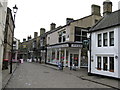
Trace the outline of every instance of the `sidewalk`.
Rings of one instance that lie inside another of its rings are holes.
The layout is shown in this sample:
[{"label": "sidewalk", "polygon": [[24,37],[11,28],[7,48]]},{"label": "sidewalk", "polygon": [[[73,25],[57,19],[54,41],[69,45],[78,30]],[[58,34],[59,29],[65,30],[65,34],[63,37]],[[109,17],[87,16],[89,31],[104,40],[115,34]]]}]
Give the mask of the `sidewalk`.
[{"label": "sidewalk", "polygon": [[[10,73],[10,66],[8,66],[9,68],[6,70],[2,70],[2,88],[4,88],[10,79],[13,73],[11,74]],[[14,72],[15,68],[16,70],[17,64],[18,63],[13,63],[12,66],[12,72]]]},{"label": "sidewalk", "polygon": [[[100,84],[113,88],[118,89],[120,89],[120,85],[119,87],[120,83],[120,80],[114,79],[115,78],[110,78],[102,76],[92,75],[93,76],[88,76],[87,69],[88,68],[83,68],[75,70],[77,71],[71,70],[67,67],[62,70],[59,71],[61,71],[65,72],[65,73],[73,75],[83,80],[85,80]],[[58,68],[58,67],[46,64],[40,64],[42,65],[56,70],[60,70]]]}]

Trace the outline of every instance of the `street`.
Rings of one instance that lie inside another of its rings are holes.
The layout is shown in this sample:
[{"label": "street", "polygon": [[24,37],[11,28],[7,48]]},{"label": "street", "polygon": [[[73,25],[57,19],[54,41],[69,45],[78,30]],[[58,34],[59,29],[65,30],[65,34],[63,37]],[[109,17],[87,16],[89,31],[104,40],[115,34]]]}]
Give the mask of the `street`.
[{"label": "street", "polygon": [[111,88],[103,85],[88,81],[84,80],[81,79],[71,74],[63,72],[64,71],[57,70],[47,67],[44,66],[38,63],[32,63],[24,62],[24,63],[19,65],[17,69],[14,73],[11,79],[7,85],[6,88]]}]

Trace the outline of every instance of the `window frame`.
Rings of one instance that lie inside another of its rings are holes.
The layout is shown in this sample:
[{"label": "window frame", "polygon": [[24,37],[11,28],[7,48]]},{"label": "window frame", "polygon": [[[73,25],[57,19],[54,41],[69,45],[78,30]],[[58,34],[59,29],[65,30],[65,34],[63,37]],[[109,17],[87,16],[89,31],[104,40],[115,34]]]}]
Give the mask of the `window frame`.
[{"label": "window frame", "polygon": [[[114,57],[109,57],[109,70],[110,72],[114,72]],[[111,60],[113,60],[112,63]],[[111,65],[111,64],[113,64]],[[111,58],[112,58],[112,59]],[[113,65],[113,66],[112,66]]]},{"label": "window frame", "polygon": [[[97,41],[98,45],[96,46],[101,47],[102,47],[102,34],[100,33],[101,34],[97,34]],[[100,35],[100,39],[99,37]]]},{"label": "window frame", "polygon": [[[108,36],[107,32],[105,33],[103,33],[103,46],[108,46]],[[106,35],[106,36],[105,37],[105,35]]]},{"label": "window frame", "polygon": [[[101,56],[97,56],[97,69],[100,70],[101,70],[102,61],[102,57]],[[99,58],[101,59],[98,59]]]},{"label": "window frame", "polygon": [[[110,31],[109,34],[109,46],[114,46],[114,31]],[[113,33],[113,37],[111,37],[111,33]],[[113,39],[113,43],[112,45],[112,40],[110,39]]]}]

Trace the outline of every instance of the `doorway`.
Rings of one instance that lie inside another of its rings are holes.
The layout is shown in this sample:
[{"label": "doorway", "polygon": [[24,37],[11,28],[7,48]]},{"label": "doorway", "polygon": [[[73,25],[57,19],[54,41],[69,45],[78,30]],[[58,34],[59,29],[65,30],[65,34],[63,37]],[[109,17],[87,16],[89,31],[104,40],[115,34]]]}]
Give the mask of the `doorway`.
[{"label": "doorway", "polygon": [[80,64],[78,64],[79,62],[79,54],[70,54],[70,65],[71,67],[74,63],[76,67],[77,66]]}]

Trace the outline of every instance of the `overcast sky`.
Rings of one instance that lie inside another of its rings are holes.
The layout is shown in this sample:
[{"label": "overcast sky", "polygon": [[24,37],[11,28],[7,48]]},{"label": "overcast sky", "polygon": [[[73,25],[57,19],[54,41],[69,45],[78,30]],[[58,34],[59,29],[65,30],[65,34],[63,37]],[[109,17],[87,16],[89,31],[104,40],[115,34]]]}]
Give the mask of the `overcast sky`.
[{"label": "overcast sky", "polygon": [[[66,18],[71,18],[78,19],[87,16],[91,14],[91,5],[93,4],[100,5],[101,7],[101,13],[103,13],[103,1],[106,1],[104,0],[9,0],[8,3],[8,7],[12,8],[15,4],[17,4],[18,10],[16,17],[16,21],[15,22],[16,26],[15,31],[15,37],[21,40],[22,42],[23,38],[27,38],[28,35],[32,35],[32,39],[34,35],[34,32],[38,32],[38,36],[40,33],[40,28],[45,28],[47,32],[48,31],[50,30],[50,25],[52,22],[57,24],[56,25],[56,26],[65,25],[66,23]],[[111,0],[113,3],[113,11],[119,10],[118,9],[118,1],[120,0]]]}]

